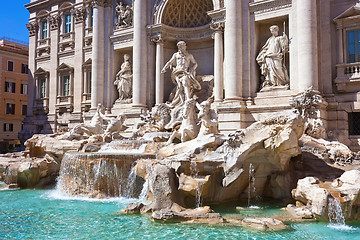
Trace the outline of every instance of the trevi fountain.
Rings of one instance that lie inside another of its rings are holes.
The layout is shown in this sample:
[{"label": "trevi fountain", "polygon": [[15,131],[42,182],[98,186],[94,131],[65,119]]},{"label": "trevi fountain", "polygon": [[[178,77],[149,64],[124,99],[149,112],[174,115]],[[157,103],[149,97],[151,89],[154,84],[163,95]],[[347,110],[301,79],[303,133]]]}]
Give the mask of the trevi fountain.
[{"label": "trevi fountain", "polygon": [[[355,239],[359,237],[360,201],[360,155],[341,143],[324,139],[324,127],[319,115],[319,107],[324,99],[312,87],[289,100],[292,109],[272,114],[244,129],[227,134],[219,133],[217,113],[213,107],[212,82],[211,76],[197,76],[196,71],[198,64],[192,54],[186,50],[186,42],[180,40],[177,44],[178,49],[163,67],[161,72],[171,71],[171,78],[175,85],[168,102],[160,104],[142,115],[136,125],[130,127],[125,124],[126,115],[108,116],[100,103],[91,120],[77,125],[68,131],[45,135],[35,135],[25,142],[26,151],[2,155],[0,161],[1,198],[0,207],[1,239],[78,239],[229,239]],[[273,25],[270,29],[272,35],[259,53],[257,60],[265,77],[262,89],[287,88],[289,79],[286,68],[282,63],[281,52],[286,50],[288,42],[287,35],[278,36],[278,27]],[[124,60],[114,82],[119,93],[118,104],[131,102],[132,73],[129,56],[125,55]],[[280,54],[272,60],[265,57],[271,50],[273,55]]]}]

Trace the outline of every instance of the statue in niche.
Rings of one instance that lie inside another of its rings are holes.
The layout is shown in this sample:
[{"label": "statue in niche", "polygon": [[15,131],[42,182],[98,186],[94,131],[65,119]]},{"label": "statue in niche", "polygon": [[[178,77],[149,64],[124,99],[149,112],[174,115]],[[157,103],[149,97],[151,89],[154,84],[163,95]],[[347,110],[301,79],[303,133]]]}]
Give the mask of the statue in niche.
[{"label": "statue in niche", "polygon": [[116,78],[113,85],[117,86],[118,94],[119,92],[119,97],[116,101],[116,102],[125,103],[131,103],[132,93],[132,78],[133,76],[132,71],[132,67],[130,61],[130,55],[126,54],[124,54],[124,62],[122,63],[120,71],[116,74]]},{"label": "statue in niche", "polygon": [[179,41],[177,44],[178,50],[172,57],[164,66],[161,73],[165,73],[169,67],[172,71],[171,78],[173,82],[176,86],[176,89],[172,97],[172,100],[169,107],[182,106],[186,100],[192,99],[194,91],[198,91],[201,90],[201,86],[197,79],[195,78],[196,74],[196,69],[198,65],[194,58],[192,54],[188,53],[186,49],[186,43],[183,41]]},{"label": "statue in niche", "polygon": [[270,27],[270,31],[272,35],[267,41],[261,50],[256,59],[256,60],[260,66],[261,74],[266,78],[262,85],[262,90],[267,87],[282,86],[289,86],[289,78],[287,70],[285,65],[284,58],[285,55],[288,51],[289,44],[287,34],[286,36],[285,31],[282,36],[278,36],[279,28],[276,24]]},{"label": "statue in niche", "polygon": [[133,11],[131,6],[127,5],[126,6],[121,2],[116,6],[115,10],[118,15],[118,20],[117,25],[116,23],[117,28],[126,27],[132,26],[133,15]]}]

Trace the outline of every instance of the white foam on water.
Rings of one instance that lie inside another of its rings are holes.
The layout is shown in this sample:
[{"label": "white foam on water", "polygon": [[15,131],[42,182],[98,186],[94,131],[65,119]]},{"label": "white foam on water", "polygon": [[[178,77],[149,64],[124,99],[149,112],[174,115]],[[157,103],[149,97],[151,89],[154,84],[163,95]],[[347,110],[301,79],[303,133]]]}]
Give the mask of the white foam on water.
[{"label": "white foam on water", "polygon": [[252,209],[261,209],[261,207],[260,206],[252,205],[247,208]]},{"label": "white foam on water", "polygon": [[345,224],[330,223],[326,226],[329,228],[336,229],[334,230],[347,231],[354,231],[358,230],[358,228],[346,225],[347,224]]},{"label": "white foam on water", "polygon": [[128,203],[132,203],[137,201],[137,199],[133,198],[119,197],[105,198],[101,199],[97,198],[93,198],[86,196],[77,196],[66,194],[57,190],[51,190],[40,196],[43,197],[41,198],[52,200],[56,200],[75,201],[79,201],[98,202],[115,202]]},{"label": "white foam on water", "polygon": [[147,144],[142,144],[139,148],[133,149],[115,149],[110,145],[106,145],[102,146],[98,152],[101,153],[120,153],[129,154],[134,153],[143,153],[147,150],[146,149]]}]

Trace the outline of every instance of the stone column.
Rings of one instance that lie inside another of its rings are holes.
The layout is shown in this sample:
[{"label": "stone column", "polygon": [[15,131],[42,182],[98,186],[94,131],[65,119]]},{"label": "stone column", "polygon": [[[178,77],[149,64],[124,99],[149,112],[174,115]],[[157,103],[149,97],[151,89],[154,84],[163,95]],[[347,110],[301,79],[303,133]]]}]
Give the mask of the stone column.
[{"label": "stone column", "polygon": [[210,26],[213,31],[214,31],[213,35],[214,43],[214,95],[215,99],[214,100],[219,102],[223,100],[223,91],[224,87],[223,76],[224,72],[223,65],[224,56],[223,51],[223,35],[224,23],[214,23]]},{"label": "stone column", "polygon": [[83,55],[84,31],[85,9],[81,7],[72,12],[74,16],[75,41],[75,56],[74,54],[75,59],[74,72],[72,78],[73,89],[71,89],[73,97],[73,103],[74,107],[73,112],[75,114],[80,114],[77,116],[77,120],[80,121],[81,106],[82,98],[82,87],[83,78],[87,77],[83,75],[83,63],[84,62]]},{"label": "stone column", "polygon": [[58,55],[59,49],[59,20],[60,20],[58,15],[53,15],[48,18],[48,27],[50,34],[50,66],[56,66],[50,68],[49,71],[50,75],[47,78],[46,84],[47,90],[46,94],[49,99],[49,105],[48,120],[53,130],[55,131],[57,127],[56,119],[57,117],[56,112],[57,96],[57,68],[59,65]]},{"label": "stone column", "polygon": [[29,70],[28,81],[28,97],[27,112],[27,116],[33,116],[33,113],[34,101],[36,97],[36,90],[37,92],[35,80],[34,73],[36,70],[36,60],[35,62],[36,54],[36,49],[37,43],[36,45],[37,38],[38,24],[35,22],[30,22],[30,23],[26,25],[26,26],[29,31],[29,59],[28,66]]},{"label": "stone column", "polygon": [[312,86],[316,91],[318,88],[318,63],[317,40],[317,14],[316,16],[317,3],[316,5],[317,0],[297,0],[296,8],[297,26],[297,38],[298,60],[296,64],[301,67],[298,68],[298,90],[303,91]]},{"label": "stone column", "polygon": [[134,28],[133,47],[133,107],[145,107],[146,103],[147,77],[147,55],[146,57],[147,49],[147,33],[146,29],[147,21],[147,0],[134,0],[134,15],[133,24]]},{"label": "stone column", "polygon": [[153,37],[152,40],[156,45],[156,56],[155,77],[155,104],[158,105],[164,102],[164,75],[160,73],[164,64],[164,57],[163,50],[164,52],[163,45],[163,41],[160,35],[159,36]]},{"label": "stone column", "polygon": [[241,79],[242,71],[242,63],[241,59],[242,55],[242,21],[243,10],[242,5],[244,4],[248,4],[248,0],[225,0],[226,14],[225,37],[225,57],[226,65],[225,88],[225,100],[240,100],[241,98],[242,83]]},{"label": "stone column", "polygon": [[103,104],[104,82],[104,70],[105,66],[104,61],[104,42],[105,38],[104,33],[105,35],[104,28],[104,5],[103,1],[96,0],[93,10],[93,31],[92,54],[92,74],[91,83],[92,87],[91,92],[91,109],[95,109],[99,103]]}]

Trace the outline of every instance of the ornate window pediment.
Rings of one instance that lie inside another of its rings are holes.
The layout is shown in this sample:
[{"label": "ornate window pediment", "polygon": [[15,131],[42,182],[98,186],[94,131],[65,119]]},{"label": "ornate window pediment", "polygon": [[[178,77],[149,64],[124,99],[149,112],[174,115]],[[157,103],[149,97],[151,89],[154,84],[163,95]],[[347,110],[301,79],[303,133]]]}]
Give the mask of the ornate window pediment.
[{"label": "ornate window pediment", "polygon": [[212,19],[208,16],[207,12],[213,9],[213,5],[212,0],[196,0],[198,1],[190,0],[169,0],[166,4],[165,8],[163,13],[161,22],[166,25],[174,27],[185,28],[190,28],[202,26],[210,23]]},{"label": "ornate window pediment", "polygon": [[72,71],[73,69],[73,68],[64,63],[62,63],[57,69],[57,71]]},{"label": "ornate window pediment", "polygon": [[360,91],[360,3],[358,3],[348,9],[335,18],[334,17],[334,21],[337,27],[338,35],[338,54],[337,75],[335,82],[338,91],[344,92],[343,91],[347,92]]}]

